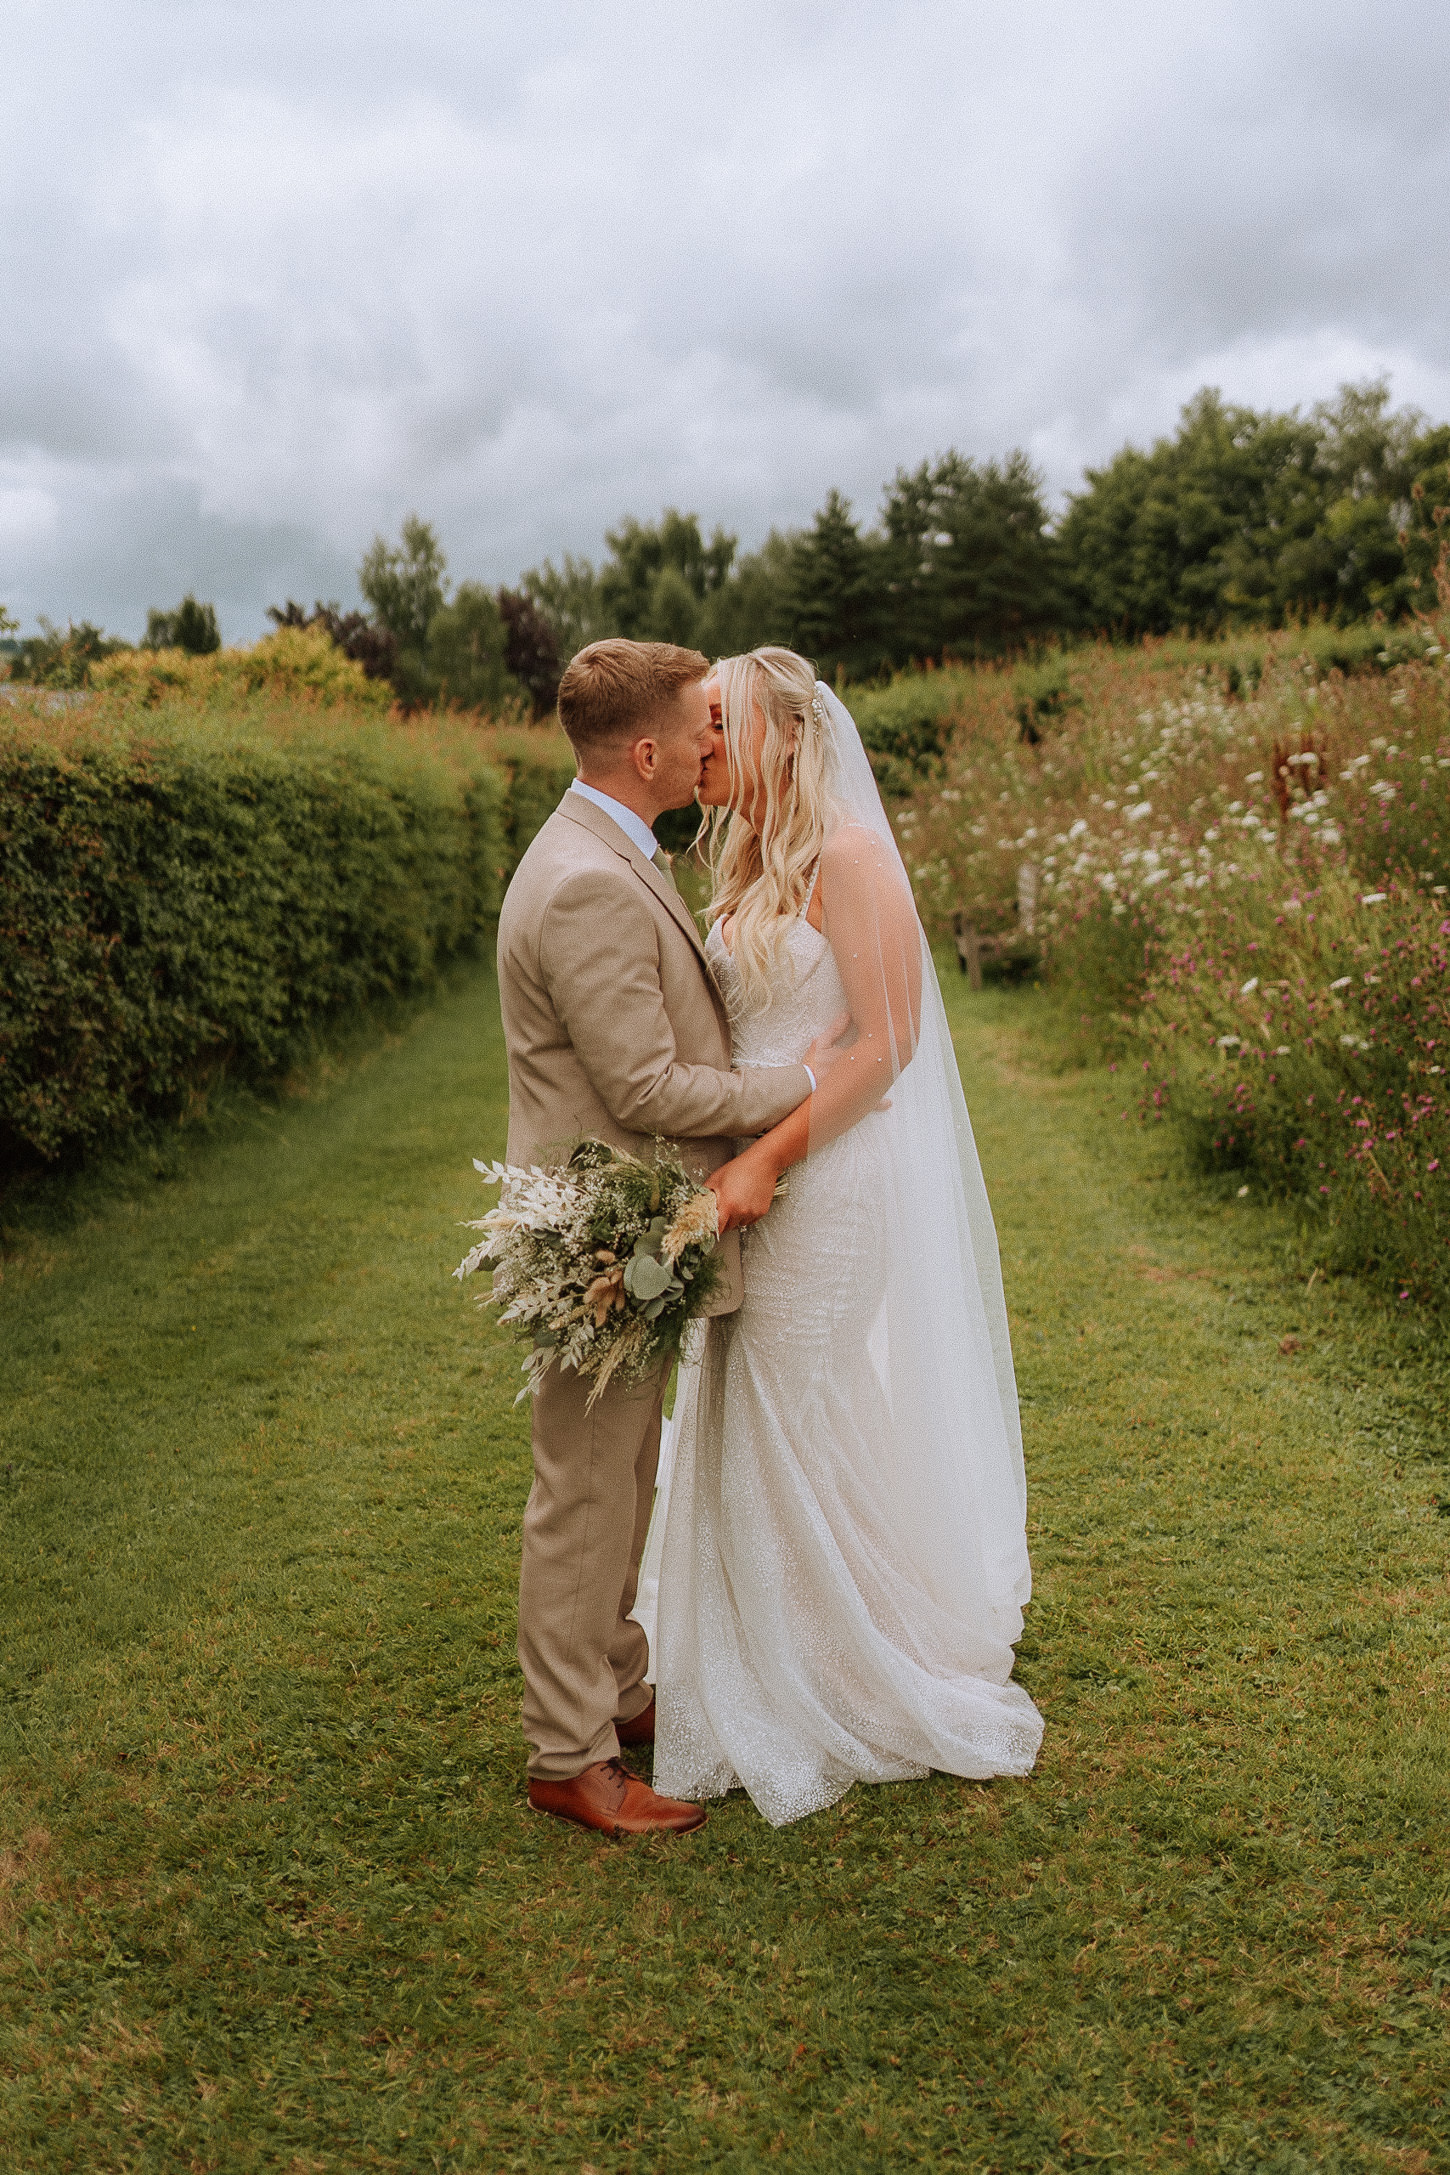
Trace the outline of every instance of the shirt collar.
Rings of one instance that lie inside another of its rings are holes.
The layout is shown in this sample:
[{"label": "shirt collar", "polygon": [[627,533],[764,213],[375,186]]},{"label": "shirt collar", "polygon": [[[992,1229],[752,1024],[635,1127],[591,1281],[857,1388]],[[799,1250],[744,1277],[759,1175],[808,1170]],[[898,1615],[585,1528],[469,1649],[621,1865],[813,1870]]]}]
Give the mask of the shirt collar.
[{"label": "shirt collar", "polygon": [[653,861],[660,849],[659,843],[651,829],[637,813],[613,798],[576,778],[571,783],[569,790],[587,799],[609,817],[647,860]]}]

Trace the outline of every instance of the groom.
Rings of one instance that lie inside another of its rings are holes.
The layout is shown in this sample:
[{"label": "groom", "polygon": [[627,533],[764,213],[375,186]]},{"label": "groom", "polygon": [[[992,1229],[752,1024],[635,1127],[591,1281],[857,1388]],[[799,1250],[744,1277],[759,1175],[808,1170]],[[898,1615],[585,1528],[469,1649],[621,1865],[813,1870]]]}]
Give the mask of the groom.
[{"label": "groom", "polygon": [[[662,813],[691,803],[714,738],[703,655],[674,645],[613,639],[593,643],[571,661],[560,684],[559,713],[579,774],[520,861],[499,918],[498,967],[510,1079],[509,1163],[530,1166],[584,1134],[645,1155],[658,1135],[678,1142],[696,1175],[706,1176],[732,1156],[734,1138],[767,1131],[813,1092],[817,1073],[837,1060],[833,1050],[812,1048],[809,1063],[731,1072],[729,1023],[690,915],[651,828]],[[620,1764],[619,1747],[654,1742],[646,1635],[630,1617],[653,1498],[667,1368],[641,1385],[609,1385],[586,1414],[587,1380],[550,1367],[532,1403],[534,1478],[523,1522],[519,1631],[531,1807],[609,1834],[687,1831],[704,1824],[705,1808],[659,1796]],[[726,1280],[713,1312],[738,1308],[742,1292],[735,1204],[720,1200]]]}]

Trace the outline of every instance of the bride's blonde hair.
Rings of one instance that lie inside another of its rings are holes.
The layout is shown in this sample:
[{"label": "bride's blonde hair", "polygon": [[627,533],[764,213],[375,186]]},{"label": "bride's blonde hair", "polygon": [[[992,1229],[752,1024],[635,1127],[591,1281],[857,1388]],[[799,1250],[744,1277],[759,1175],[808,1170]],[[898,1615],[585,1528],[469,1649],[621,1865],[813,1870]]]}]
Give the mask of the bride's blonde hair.
[{"label": "bride's blonde hair", "polygon": [[[827,791],[828,753],[824,709],[815,703],[815,672],[807,661],[785,648],[766,647],[721,660],[714,668],[719,685],[726,755],[736,794],[731,808],[711,811],[705,849],[712,881],[709,919],[732,915],[731,948],[744,1009],[755,1009],[768,1001],[770,980],[790,926],[807,905],[834,813]],[[764,790],[757,829],[740,812],[750,805],[757,779]],[[757,757],[752,745],[759,716],[765,729]]]}]

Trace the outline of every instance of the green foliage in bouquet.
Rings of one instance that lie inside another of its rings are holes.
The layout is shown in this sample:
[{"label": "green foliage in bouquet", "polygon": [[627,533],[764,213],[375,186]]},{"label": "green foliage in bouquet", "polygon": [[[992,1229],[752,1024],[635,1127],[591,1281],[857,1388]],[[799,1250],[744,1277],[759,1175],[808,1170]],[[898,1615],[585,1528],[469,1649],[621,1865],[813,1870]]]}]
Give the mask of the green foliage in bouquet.
[{"label": "green foliage in bouquet", "polygon": [[500,1319],[531,1345],[523,1365],[526,1396],[553,1362],[592,1376],[591,1406],[611,1379],[638,1383],[677,1357],[689,1325],[703,1314],[721,1279],[715,1195],[690,1177],[673,1145],[659,1140],[649,1162],[596,1139],[584,1139],[557,1170],[475,1163],[485,1182],[503,1187],[499,1206],[466,1227],[484,1233],[454,1273],[460,1280],[488,1265],[494,1269],[490,1304],[502,1305]]}]

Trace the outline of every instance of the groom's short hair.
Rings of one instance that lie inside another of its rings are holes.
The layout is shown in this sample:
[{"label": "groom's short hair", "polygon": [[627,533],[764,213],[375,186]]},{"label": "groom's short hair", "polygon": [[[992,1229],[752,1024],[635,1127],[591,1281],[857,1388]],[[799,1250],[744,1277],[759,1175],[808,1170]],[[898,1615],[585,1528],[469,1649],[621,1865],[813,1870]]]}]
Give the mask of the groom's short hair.
[{"label": "groom's short hair", "polygon": [[702,652],[668,643],[609,638],[590,644],[572,658],[561,679],[558,697],[559,723],[579,756],[624,748],[647,731],[653,718],[673,703],[685,687],[704,679],[711,668]]}]

